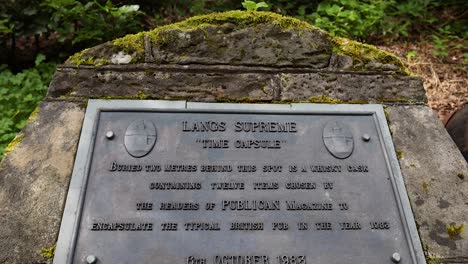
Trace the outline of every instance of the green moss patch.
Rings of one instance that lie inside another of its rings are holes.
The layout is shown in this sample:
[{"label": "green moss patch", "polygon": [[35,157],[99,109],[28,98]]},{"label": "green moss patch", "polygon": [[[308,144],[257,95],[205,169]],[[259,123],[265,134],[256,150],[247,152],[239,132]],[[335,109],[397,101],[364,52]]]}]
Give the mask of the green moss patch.
[{"label": "green moss patch", "polygon": [[364,44],[359,42],[344,38],[338,37],[329,37],[333,44],[333,52],[337,54],[346,55],[352,58],[354,63],[358,63],[362,64],[363,70],[365,70],[364,65],[370,62],[376,62],[384,64],[390,64],[398,66],[400,72],[410,76],[411,74],[410,72],[404,64],[398,57],[391,53],[381,50],[376,47],[372,45]]},{"label": "green moss patch", "polygon": [[86,49],[82,51],[77,53],[76,53],[67,59],[67,62],[76,65],[94,65],[94,57],[92,56],[89,57],[84,55],[91,49]]},{"label": "green moss patch", "polygon": [[332,98],[325,95],[321,95],[323,96],[314,96],[310,98],[309,98],[308,102],[313,103],[318,103],[335,104],[339,104],[344,102],[341,100]]},{"label": "green moss patch", "polygon": [[403,151],[399,150],[396,150],[396,154],[398,159],[401,160],[402,159],[404,155]]},{"label": "green moss patch", "polygon": [[55,244],[49,247],[43,248],[40,249],[40,251],[42,256],[46,259],[52,259],[54,256],[54,254],[56,246]]},{"label": "green moss patch", "polygon": [[36,121],[39,115],[40,108],[38,107],[40,106],[36,107],[32,113],[30,115],[28,119],[28,122],[32,122]]},{"label": "green moss patch", "polygon": [[5,155],[13,151],[16,146],[23,140],[24,136],[24,134],[23,133],[19,133],[8,145],[5,150],[4,156]]},{"label": "green moss patch", "polygon": [[450,238],[453,239],[459,238],[460,236],[464,231],[464,224],[456,225],[457,224],[452,224],[447,227],[447,232]]}]

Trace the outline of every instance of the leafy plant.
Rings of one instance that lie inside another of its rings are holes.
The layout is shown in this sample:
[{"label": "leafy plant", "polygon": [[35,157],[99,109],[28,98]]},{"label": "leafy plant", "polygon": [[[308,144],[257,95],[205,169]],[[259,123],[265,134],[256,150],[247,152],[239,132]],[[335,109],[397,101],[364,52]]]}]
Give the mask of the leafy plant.
[{"label": "leafy plant", "polygon": [[116,7],[110,0],[106,1],[105,4],[101,4],[96,0],[87,2],[86,4],[76,0],[47,0],[41,5],[52,10],[52,15],[48,27],[53,30],[59,33],[61,42],[71,39],[73,44],[80,43],[87,45],[92,45],[130,33],[136,32],[142,29],[141,22],[138,18],[140,14],[138,5],[124,5],[120,7]]},{"label": "leafy plant", "polygon": [[319,4],[316,11],[310,15],[306,16],[306,19],[311,20],[314,25],[326,30],[335,35],[347,37],[354,37],[361,40],[366,39],[374,30],[377,24],[382,20],[385,15],[385,9],[394,1],[389,1],[377,0],[373,1],[359,0],[325,0]]},{"label": "leafy plant", "polygon": [[434,44],[434,48],[433,53],[435,56],[444,57],[448,56],[449,55],[448,51],[448,47],[445,43],[449,40],[441,38],[436,35],[432,35],[432,37]]},{"label": "leafy plant", "polygon": [[56,67],[56,63],[45,62],[45,55],[38,55],[35,61],[35,67],[28,69],[16,74],[12,73],[5,65],[0,65],[0,157],[2,156],[8,143],[14,138],[16,134],[25,124],[28,117],[42,99],[47,91],[47,87],[51,79]]},{"label": "leafy plant", "polygon": [[257,3],[253,1],[245,0],[242,2],[242,6],[248,11],[256,11],[260,8],[268,8],[268,4],[264,3],[266,2],[261,2]]},{"label": "leafy plant", "polygon": [[410,51],[406,54],[406,58],[408,59],[412,59],[417,57],[417,51]]}]

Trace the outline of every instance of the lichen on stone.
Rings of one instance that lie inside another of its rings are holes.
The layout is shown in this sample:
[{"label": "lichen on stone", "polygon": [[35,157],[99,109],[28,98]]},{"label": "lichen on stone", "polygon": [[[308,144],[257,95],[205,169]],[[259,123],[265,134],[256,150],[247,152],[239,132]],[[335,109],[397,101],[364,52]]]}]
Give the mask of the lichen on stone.
[{"label": "lichen on stone", "polygon": [[451,239],[455,239],[459,237],[464,231],[464,224],[456,225],[457,224],[452,224],[447,227],[447,232],[449,236]]},{"label": "lichen on stone", "polygon": [[11,141],[5,149],[4,155],[5,155],[13,151],[16,146],[23,140],[24,136],[24,134],[22,133],[18,133],[15,138]]},{"label": "lichen on stone", "polygon": [[151,99],[152,99],[152,96],[141,91],[138,91],[136,97],[137,98],[140,100]]},{"label": "lichen on stone", "polygon": [[424,181],[422,184],[423,189],[426,194],[430,193],[429,192],[429,184],[428,183]]},{"label": "lichen on stone", "polygon": [[396,154],[398,159],[401,160],[402,159],[404,155],[403,151],[399,150],[396,150]]},{"label": "lichen on stone", "polygon": [[309,98],[308,102],[313,103],[321,103],[334,104],[338,104],[343,103],[343,101],[338,99],[335,99],[325,95],[320,95],[322,96],[313,96]]},{"label": "lichen on stone", "polygon": [[40,106],[36,107],[30,115],[27,121],[28,122],[32,122],[36,121],[39,115],[40,108],[38,107]]},{"label": "lichen on stone", "polygon": [[458,173],[457,176],[459,179],[464,180],[465,177],[463,173]]},{"label": "lichen on stone", "polygon": [[381,98],[379,101],[382,103],[404,103],[406,104],[411,103],[415,103],[415,101],[411,99],[407,98]]},{"label": "lichen on stone", "polygon": [[428,257],[427,259],[426,257],[427,264],[443,264],[442,260],[439,258],[432,258]]},{"label": "lichen on stone", "polygon": [[[391,124],[390,118],[390,114],[387,109],[388,106],[385,105],[383,106],[384,110],[384,114],[388,125],[390,126]],[[391,135],[392,134],[392,130],[390,130]]]},{"label": "lichen on stone", "polygon": [[216,102],[225,103],[259,103],[257,104],[266,103],[271,103],[271,100],[264,100],[246,97],[238,98],[234,99],[223,97],[218,97],[214,99]]},{"label": "lichen on stone", "polygon": [[54,256],[54,254],[56,246],[55,244],[49,247],[45,247],[40,249],[41,255],[46,259],[52,259]]}]

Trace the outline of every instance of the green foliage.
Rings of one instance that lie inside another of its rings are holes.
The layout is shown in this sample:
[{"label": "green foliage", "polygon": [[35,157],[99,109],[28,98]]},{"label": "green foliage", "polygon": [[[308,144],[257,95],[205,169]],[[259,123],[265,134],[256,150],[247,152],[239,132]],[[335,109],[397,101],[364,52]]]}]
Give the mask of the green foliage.
[{"label": "green foliage", "polygon": [[[276,1],[281,6],[278,10],[305,20],[338,36],[358,39],[362,41],[385,40],[391,40],[399,38],[426,38],[435,33],[442,38],[468,38],[468,16],[464,13],[468,7],[468,1],[448,0],[325,0],[305,4],[300,1],[290,1],[288,5],[281,1]],[[269,2],[276,10],[276,3]]]},{"label": "green foliage", "polygon": [[381,26],[381,31],[382,35],[397,36],[401,35],[407,38],[421,35],[424,36],[437,32],[442,35],[450,35],[466,39],[468,35],[467,25],[468,21],[467,17],[464,13],[468,7],[468,2],[455,0],[410,0],[404,1],[400,0],[395,2],[386,10],[387,14]]},{"label": "green foliage", "polygon": [[242,2],[242,6],[248,11],[256,11],[260,8],[268,8],[268,4],[264,3],[266,2],[261,2],[257,3],[253,1],[245,0]]},{"label": "green foliage", "polygon": [[352,37],[360,39],[366,39],[385,15],[385,10],[393,1],[376,0],[374,1],[352,0],[327,0],[321,2],[318,6],[316,12],[306,17],[315,25],[335,35],[339,36]]},{"label": "green foliage", "polygon": [[41,34],[47,32],[47,27],[46,27],[49,16],[48,12],[39,6],[40,4],[40,0],[2,0],[2,9],[0,12],[0,34],[10,33],[16,35],[26,35]]},{"label": "green foliage", "polygon": [[448,56],[449,54],[447,48],[448,50],[448,46],[446,44],[446,42],[449,40],[441,38],[436,35],[432,35],[433,40],[434,44],[434,48],[433,53],[435,56],[444,57]]},{"label": "green foliage", "polygon": [[45,56],[38,55],[35,62],[35,67],[28,69],[16,74],[12,73],[5,65],[0,65],[0,153],[0,157],[2,156],[8,143],[14,138],[16,134],[25,124],[29,115],[36,107],[38,103],[44,96],[53,73],[56,67],[56,63],[45,62]]},{"label": "green foliage", "polygon": [[410,51],[406,54],[406,58],[408,59],[412,59],[417,57],[417,51]]},{"label": "green foliage", "polygon": [[109,0],[102,4],[96,0],[85,3],[75,0],[45,0],[42,6],[51,10],[52,15],[48,27],[53,30],[59,33],[61,43],[72,38],[72,44],[81,43],[88,45],[97,44],[129,33],[136,32],[142,29],[141,22],[138,18],[140,14],[138,5],[124,5],[118,8]]}]

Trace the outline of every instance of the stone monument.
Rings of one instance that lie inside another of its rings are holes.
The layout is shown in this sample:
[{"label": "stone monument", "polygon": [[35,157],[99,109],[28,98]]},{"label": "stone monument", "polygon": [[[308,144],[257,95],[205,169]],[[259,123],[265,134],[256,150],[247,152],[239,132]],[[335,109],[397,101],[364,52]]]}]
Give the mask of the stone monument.
[{"label": "stone monument", "polygon": [[[10,151],[0,163],[0,263],[51,263],[64,215],[65,201],[74,195],[74,185],[70,181],[74,167],[81,132],[82,142],[87,128],[83,122],[89,99],[106,99],[111,106],[122,107],[129,99],[134,107],[142,109],[155,103],[161,105],[167,104],[167,108],[197,109],[197,102],[226,103],[212,105],[215,113],[217,107],[244,114],[243,109],[279,109],[286,112],[299,109],[309,109],[311,102],[321,111],[341,111],[344,107],[358,112],[369,107],[383,107],[379,119],[383,129],[388,125],[391,133],[386,142],[383,135],[379,137],[390,150],[387,160],[391,163],[391,155],[396,152],[402,176],[415,222],[409,224],[416,226],[427,263],[468,263],[468,237],[465,227],[468,222],[468,165],[438,119],[427,105],[421,78],[412,75],[395,56],[371,46],[345,39],[333,37],[325,32],[299,20],[267,12],[233,11],[190,18],[182,22],[131,35],[85,50],[70,57],[65,64],[59,67],[50,85],[47,96],[21,132],[11,144]],[[134,158],[145,157],[158,141],[158,137],[168,134],[147,118],[128,123],[120,134],[105,130],[101,140],[123,139],[126,153]],[[329,127],[324,123],[320,142],[324,141],[324,150],[337,159],[347,159],[352,152],[348,139],[352,138],[356,148],[375,139],[375,135],[353,135],[346,126],[333,121]],[[284,263],[281,255],[275,260],[260,255],[251,259],[257,263]],[[411,263],[397,255],[391,255],[380,263]],[[296,126],[282,119],[276,126],[296,132]],[[99,252],[81,260],[85,263],[100,263]],[[262,202],[243,206],[277,208],[279,204]],[[338,148],[331,143],[336,135],[345,140]],[[94,223],[90,228],[109,229],[105,223]],[[144,145],[139,144],[139,137],[143,131],[147,141]],[[91,110],[97,103],[106,105],[106,101],[89,101]],[[152,229],[153,225],[145,224],[132,229]],[[282,146],[282,141],[276,142],[272,138],[271,148]],[[358,229],[358,225],[347,223],[344,228]],[[227,202],[224,209],[236,208],[235,204]],[[373,227],[385,229],[385,223],[376,223]],[[156,253],[151,263],[159,263],[156,257],[164,254]],[[267,125],[258,123],[257,129],[266,129]],[[148,209],[150,204],[140,204],[140,209]],[[233,143],[215,142],[218,147]],[[199,142],[201,147],[213,142]],[[188,255],[185,263],[198,263],[190,260]],[[307,256],[310,263],[318,259]],[[278,222],[277,229],[286,228]],[[285,261],[293,261],[287,255]],[[168,240],[168,245],[176,242]],[[167,229],[175,228],[168,224]]]}]

